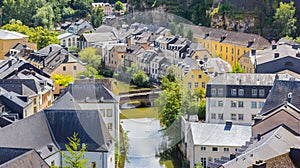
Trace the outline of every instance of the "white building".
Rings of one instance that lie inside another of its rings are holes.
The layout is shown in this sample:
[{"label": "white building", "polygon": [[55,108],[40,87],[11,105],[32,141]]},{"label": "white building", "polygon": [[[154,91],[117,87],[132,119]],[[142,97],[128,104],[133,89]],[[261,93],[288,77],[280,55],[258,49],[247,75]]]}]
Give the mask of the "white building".
[{"label": "white building", "polygon": [[238,148],[245,144],[246,140],[250,140],[251,134],[251,126],[237,125],[232,125],[232,122],[229,121],[224,124],[203,123],[189,122],[187,128],[187,136],[186,140],[187,144],[186,149],[186,157],[190,162],[190,168],[194,168],[198,163],[202,163],[203,167],[207,168],[208,163],[214,160],[219,159],[223,156],[231,157],[230,156],[231,153],[235,153]]},{"label": "white building", "polygon": [[275,78],[280,79],[289,79],[290,76],[285,74],[275,75],[277,74],[251,74],[232,73],[228,74],[224,74],[211,79],[207,86],[206,95],[206,122],[211,123],[225,123],[226,120],[231,120],[235,124],[240,124],[251,125],[255,116],[257,115],[260,110],[264,105],[265,100],[269,93],[273,85]]},{"label": "white building", "polygon": [[59,38],[60,44],[60,45],[64,46],[68,48],[71,47],[77,47],[78,49],[78,40],[79,36],[71,33],[64,33],[57,36],[58,40]]}]

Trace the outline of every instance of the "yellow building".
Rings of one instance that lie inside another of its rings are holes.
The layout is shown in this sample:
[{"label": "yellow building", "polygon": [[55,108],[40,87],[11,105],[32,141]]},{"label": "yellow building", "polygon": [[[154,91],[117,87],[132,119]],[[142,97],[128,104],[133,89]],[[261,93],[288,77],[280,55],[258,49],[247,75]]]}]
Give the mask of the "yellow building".
[{"label": "yellow building", "polygon": [[231,64],[231,66],[236,65],[244,54],[252,49],[262,49],[270,46],[270,43],[264,38],[258,35],[254,34],[244,33],[211,28],[201,26],[189,25],[185,25],[186,29],[191,29],[194,33],[194,38],[195,42],[201,43],[203,47],[209,51],[213,55],[211,56],[219,57]]},{"label": "yellow building", "polygon": [[182,82],[183,87],[191,91],[192,92],[196,89],[201,88],[206,89],[206,84],[209,82],[210,78],[206,73],[201,70],[201,66],[197,61],[190,58],[186,58],[182,61],[184,62],[180,62],[174,66],[174,71],[176,78],[180,79]]},{"label": "yellow building", "polygon": [[206,86],[210,79],[210,77],[202,71],[199,69],[194,69],[190,71],[184,76],[183,83],[184,87],[188,89],[192,92],[196,89],[200,88],[205,89],[206,89]]},{"label": "yellow building", "polygon": [[0,60],[6,59],[5,58],[5,54],[10,51],[10,49],[14,47],[15,45],[19,43],[24,44],[35,50],[37,50],[37,45],[33,43],[30,43],[28,42],[29,36],[22,34],[17,32],[0,29]]}]

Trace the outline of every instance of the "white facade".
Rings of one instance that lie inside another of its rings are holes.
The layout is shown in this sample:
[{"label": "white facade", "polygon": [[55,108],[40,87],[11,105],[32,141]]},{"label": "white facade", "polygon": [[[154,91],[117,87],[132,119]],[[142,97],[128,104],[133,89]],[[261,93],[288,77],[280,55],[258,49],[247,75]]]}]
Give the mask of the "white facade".
[{"label": "white facade", "polygon": [[[95,166],[95,168],[115,168],[115,163],[114,150],[114,146],[111,146],[109,151],[107,152],[90,152],[88,151],[84,153],[84,157],[87,158],[89,167]],[[61,154],[61,152],[56,152],[56,153],[52,155],[47,158],[44,158],[45,162],[49,165],[51,166],[55,166],[60,167],[67,166],[65,162],[64,163],[64,158]],[[66,154],[68,154],[68,152],[66,151],[62,151]]]},{"label": "white facade", "polygon": [[60,45],[62,45],[68,48],[71,47],[78,47],[78,40],[79,36],[77,35],[71,34],[73,33],[66,33],[59,35],[58,38],[60,42]]},{"label": "white facade", "polygon": [[102,117],[108,129],[111,136],[118,141],[119,139],[119,125],[120,121],[119,120],[119,103],[78,103],[83,110],[98,110],[99,114],[101,114]]},{"label": "white facade", "polygon": [[211,97],[207,97],[206,100],[206,122],[211,123],[224,123],[227,121],[225,120],[230,120],[235,124],[240,124],[251,125],[253,122],[254,117],[257,115],[263,106],[265,101],[265,99],[259,98],[237,98]]}]

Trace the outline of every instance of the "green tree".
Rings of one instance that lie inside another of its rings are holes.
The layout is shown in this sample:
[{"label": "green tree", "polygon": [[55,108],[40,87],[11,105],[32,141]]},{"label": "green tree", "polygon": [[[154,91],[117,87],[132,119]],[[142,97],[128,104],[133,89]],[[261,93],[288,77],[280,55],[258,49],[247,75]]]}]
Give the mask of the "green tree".
[{"label": "green tree", "polygon": [[88,47],[90,48],[86,48],[82,50],[78,53],[82,61],[92,66],[93,68],[97,69],[100,67],[102,60],[101,62],[102,58],[100,54],[99,54],[97,49],[95,48]]},{"label": "green tree", "polygon": [[176,80],[175,74],[174,71],[175,73],[174,65],[173,65],[169,67],[168,67],[166,71],[166,78],[171,82],[175,82]]},{"label": "green tree", "polygon": [[238,62],[237,64],[232,67],[232,73],[244,73],[245,71]]},{"label": "green tree", "polygon": [[29,36],[29,42],[37,43],[38,50],[45,47],[51,44],[58,44],[60,43],[57,37],[57,34],[44,28],[40,26],[34,28],[30,28],[27,26],[22,24],[22,22],[18,20],[12,19],[9,24],[7,24],[1,27],[1,28],[6,30],[15,31]]},{"label": "green tree", "polygon": [[72,4],[71,3],[71,7],[75,10],[74,15],[74,17],[80,18],[84,18],[87,17],[90,12],[90,6],[92,2],[95,2],[92,0],[74,0]]},{"label": "green tree", "polygon": [[137,73],[138,69],[136,64],[131,64],[131,66],[130,67],[126,67],[126,73],[132,76],[136,73]]},{"label": "green tree", "polygon": [[54,74],[52,78],[53,78],[54,82],[55,83],[61,86],[65,86],[65,87],[69,85],[69,83],[74,81],[73,77],[69,74],[68,75],[58,74]]},{"label": "green tree", "polygon": [[50,30],[53,29],[54,12],[53,11],[51,4],[47,3],[48,4],[38,9],[36,14],[33,17],[35,27],[36,26],[44,26],[42,27],[46,28]]},{"label": "green tree", "polygon": [[86,68],[86,70],[82,72],[77,73],[77,78],[81,78],[79,77],[82,76],[86,78],[88,78],[92,76],[97,79],[97,78],[101,78],[98,71],[96,71],[98,70],[94,68],[90,65],[85,66]]},{"label": "green tree", "polygon": [[171,22],[169,28],[170,26],[170,31],[171,35],[176,35],[177,33],[177,27],[175,23],[173,22]]},{"label": "green tree", "polygon": [[163,92],[161,93],[159,97],[162,97],[155,101],[155,104],[159,105],[157,106],[162,109],[159,115],[160,121],[164,126],[168,128],[174,123],[179,120],[180,116],[182,115],[181,108],[181,100],[182,96],[181,87],[178,82],[170,82],[167,77],[163,76],[162,79],[162,84],[164,88]]},{"label": "green tree", "polygon": [[123,3],[121,1],[117,1],[115,4],[115,10],[119,11],[122,10],[123,10]]},{"label": "green tree", "polygon": [[146,72],[139,70],[133,75],[132,82],[132,83],[138,86],[139,87],[150,87],[150,83],[148,75],[144,73]]},{"label": "green tree", "polygon": [[297,20],[295,16],[296,9],[292,0],[290,3],[288,3],[280,2],[279,6],[276,10],[276,12],[273,18],[274,18],[274,23],[273,21],[274,26],[277,30],[277,32],[279,37],[290,36],[295,32],[297,28],[296,25]]},{"label": "green tree", "polygon": [[177,30],[177,35],[181,35],[179,36],[183,37],[185,36],[184,28],[184,25],[183,24],[179,24],[179,26]]},{"label": "green tree", "polygon": [[196,167],[194,168],[203,168],[203,166],[202,162],[198,162],[197,164],[196,162]]},{"label": "green tree", "polygon": [[102,24],[104,15],[103,8],[101,7],[96,7],[98,8],[94,8],[92,11],[91,18],[91,22],[93,27],[98,27]]},{"label": "green tree", "polygon": [[64,163],[68,165],[68,167],[75,168],[81,168],[88,167],[87,164],[89,159],[84,156],[84,152],[86,152],[87,145],[83,143],[81,146],[80,140],[81,141],[78,137],[78,133],[75,132],[72,137],[67,137],[68,141],[69,139],[69,144],[65,144],[65,145],[67,152],[68,153],[62,152],[61,153],[64,158]]}]

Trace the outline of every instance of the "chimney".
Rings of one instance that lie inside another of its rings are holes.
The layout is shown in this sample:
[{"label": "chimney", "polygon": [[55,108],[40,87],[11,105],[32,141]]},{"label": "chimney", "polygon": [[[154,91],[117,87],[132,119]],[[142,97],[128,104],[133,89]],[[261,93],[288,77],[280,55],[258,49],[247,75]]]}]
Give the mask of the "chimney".
[{"label": "chimney", "polygon": [[53,145],[47,145],[48,150],[51,152],[53,151]]},{"label": "chimney", "polygon": [[18,73],[18,68],[14,68],[14,73],[17,77]]},{"label": "chimney", "polygon": [[288,103],[291,103],[292,96],[292,92],[289,92],[287,96],[287,99]]},{"label": "chimney", "polygon": [[220,39],[220,42],[224,41],[226,37],[226,35],[222,35]]},{"label": "chimney", "polygon": [[261,134],[257,134],[257,141],[260,141],[261,139]]},{"label": "chimney", "polygon": [[12,60],[10,58],[8,61],[8,66],[11,67],[12,65]]},{"label": "chimney", "polygon": [[52,46],[50,46],[49,49],[49,53],[53,52],[52,51]]},{"label": "chimney", "polygon": [[280,79],[279,78],[278,72],[277,74],[276,72],[275,79],[276,80]]},{"label": "chimney", "polygon": [[279,57],[279,53],[274,53],[274,58],[278,58]]},{"label": "chimney", "polygon": [[273,50],[277,49],[277,45],[276,44],[272,44],[272,50]]},{"label": "chimney", "polygon": [[234,153],[230,153],[230,160],[232,160],[236,158],[236,154]]},{"label": "chimney", "polygon": [[266,162],[262,161],[263,160],[259,160],[257,161],[253,164],[252,168],[266,168],[267,166],[266,167]]}]

